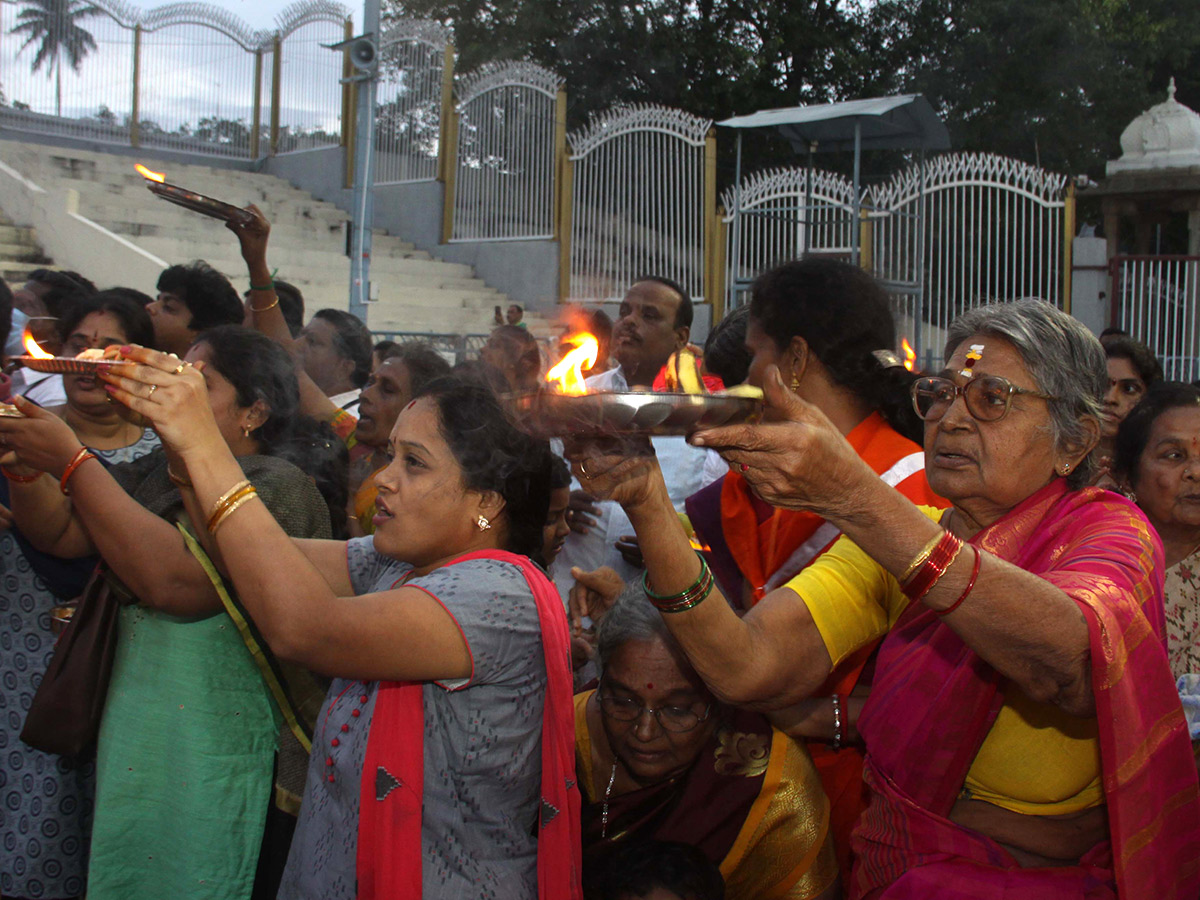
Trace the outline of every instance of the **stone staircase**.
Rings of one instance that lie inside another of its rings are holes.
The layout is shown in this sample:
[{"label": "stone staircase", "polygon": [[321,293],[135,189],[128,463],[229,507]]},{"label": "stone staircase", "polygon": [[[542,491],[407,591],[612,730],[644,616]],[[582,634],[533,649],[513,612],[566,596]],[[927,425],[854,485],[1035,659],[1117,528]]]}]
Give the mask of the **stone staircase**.
[{"label": "stone staircase", "polygon": [[29,272],[46,267],[48,262],[36,240],[36,235],[32,228],[17,225],[0,211],[0,278],[14,286],[24,283]]},{"label": "stone staircase", "polygon": [[[240,290],[248,283],[236,239],[220,222],[177,207],[150,194],[130,157],[4,140],[0,142],[0,158],[27,179],[47,188],[71,188],[79,194],[78,213],[169,264],[203,259],[227,275]],[[348,215],[328,202],[319,201],[276,176],[147,159],[147,166],[165,171],[170,181],[239,205],[256,203],[273,223],[268,260],[282,278],[296,285],[304,293],[308,315],[322,307],[348,308],[349,259],[345,253]],[[494,305],[506,306],[508,298],[474,276],[471,266],[440,261],[391,235],[376,230],[373,235],[371,278],[379,298],[368,309],[368,325],[375,331],[480,334],[490,331]],[[8,225],[0,229],[0,256],[7,259],[10,243],[15,247],[24,230]],[[58,253],[55,261],[62,267],[76,268],[68,254]],[[130,284],[151,294],[154,284]],[[12,253],[27,253],[22,245]],[[20,268],[10,270],[19,278]]]}]

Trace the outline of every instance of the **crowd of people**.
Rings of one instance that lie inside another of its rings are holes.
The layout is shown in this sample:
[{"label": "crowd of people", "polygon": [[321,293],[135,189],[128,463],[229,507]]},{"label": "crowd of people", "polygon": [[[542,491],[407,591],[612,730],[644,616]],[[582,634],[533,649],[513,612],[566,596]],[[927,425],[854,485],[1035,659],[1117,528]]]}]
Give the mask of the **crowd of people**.
[{"label": "crowd of people", "polygon": [[750,383],[764,392],[762,420],[671,436],[530,436],[511,415],[508,396],[539,389],[560,347],[547,354],[514,304],[501,314],[478,360],[452,365],[430,345],[375,340],[360,320],[333,308],[305,314],[303,296],[268,266],[269,222],[255,209],[232,225],[248,270],[245,294],[203,262],[168,267],[151,297],[127,285],[100,291],[80,273],[39,270],[14,291],[0,284],[0,326],[11,358],[30,334],[56,355],[100,357],[97,371],[53,376],[10,365],[1,387],[13,405],[0,419],[0,683],[0,890],[5,898],[376,900],[712,900],[971,897],[1200,897],[1200,483],[1200,387],[1166,381],[1152,351],[1123,331],[1094,336],[1072,317],[1037,299],[980,306],[950,324],[941,370],[911,373],[893,353],[897,337],[884,288],[861,268],[820,256],[785,263],[759,275],[748,302],[692,345],[693,301],[677,282],[650,275],[628,286],[614,322],[599,310],[573,310],[570,327],[598,337],[589,391],[662,390],[671,360],[690,349],[710,390]]}]

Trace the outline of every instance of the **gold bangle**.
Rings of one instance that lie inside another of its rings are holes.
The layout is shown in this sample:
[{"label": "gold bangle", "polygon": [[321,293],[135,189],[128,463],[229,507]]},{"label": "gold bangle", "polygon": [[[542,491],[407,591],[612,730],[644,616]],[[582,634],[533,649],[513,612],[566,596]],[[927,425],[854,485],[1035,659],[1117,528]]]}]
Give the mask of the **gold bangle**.
[{"label": "gold bangle", "polygon": [[233,506],[236,502],[255,492],[253,485],[248,484],[215,509],[209,519],[207,526],[210,533],[215,531],[215,527],[224,516],[229,508]]},{"label": "gold bangle", "polygon": [[215,536],[219,528],[224,522],[227,519],[247,502],[257,497],[257,490],[251,485],[247,490],[239,495],[225,507],[221,511],[217,519],[209,524],[209,533]]},{"label": "gold bangle", "polygon": [[[268,311],[279,304],[279,297],[276,293],[276,299],[272,303],[265,307],[261,308],[256,308],[251,301],[249,305],[250,310],[255,313],[259,313]],[[267,290],[263,289],[253,288],[253,290]]]},{"label": "gold bangle", "polygon": [[183,477],[173,472],[168,465],[167,470],[167,476],[172,483],[180,487],[193,487],[192,482]]},{"label": "gold bangle", "polygon": [[931,539],[918,554],[902,575],[898,580],[900,584],[904,584],[919,569],[923,566],[937,545],[944,538],[944,531]]},{"label": "gold bangle", "polygon": [[228,505],[236,496],[245,491],[245,489],[252,486],[249,480],[242,480],[236,484],[223,494],[213,505],[208,521],[208,525],[210,532],[212,523],[218,516],[224,507]]}]

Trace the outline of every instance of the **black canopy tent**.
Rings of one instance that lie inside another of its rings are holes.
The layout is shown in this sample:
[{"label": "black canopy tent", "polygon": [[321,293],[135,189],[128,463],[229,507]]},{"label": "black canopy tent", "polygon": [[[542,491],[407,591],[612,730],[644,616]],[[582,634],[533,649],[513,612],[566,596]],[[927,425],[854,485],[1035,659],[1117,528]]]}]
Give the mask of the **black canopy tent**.
[{"label": "black canopy tent", "polygon": [[[850,211],[855,222],[862,218],[861,155],[863,150],[890,149],[911,149],[919,151],[923,170],[925,151],[950,149],[949,133],[927,100],[919,93],[761,111],[720,121],[717,125],[738,129],[733,217],[734,237],[733,257],[735,266],[739,264],[742,168],[742,130],[747,129],[774,128],[799,153],[805,153],[809,161],[804,206],[794,210],[803,214],[805,252],[809,249],[808,217],[811,206],[813,159],[815,153],[853,151],[853,199]],[[912,285],[897,283],[888,287],[898,292],[920,294],[921,266],[917,265],[918,282]],[[851,256],[857,265],[861,257],[859,228],[851,228]],[[732,286],[735,291],[747,283],[736,277]]]}]

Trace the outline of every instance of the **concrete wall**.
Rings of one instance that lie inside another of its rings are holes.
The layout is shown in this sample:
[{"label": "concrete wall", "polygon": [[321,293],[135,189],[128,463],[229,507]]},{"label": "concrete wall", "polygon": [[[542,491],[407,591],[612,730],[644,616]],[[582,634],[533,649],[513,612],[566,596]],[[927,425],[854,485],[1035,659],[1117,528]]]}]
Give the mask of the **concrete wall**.
[{"label": "concrete wall", "polygon": [[[387,231],[445,261],[471,265],[479,278],[528,309],[551,313],[557,306],[558,266],[558,243],[548,240],[441,243],[444,186],[439,181],[377,185],[374,196],[374,226]],[[265,160],[263,171],[278,176],[351,214],[352,191],[343,187],[345,165],[344,152],[341,147],[288,154]]]}]

